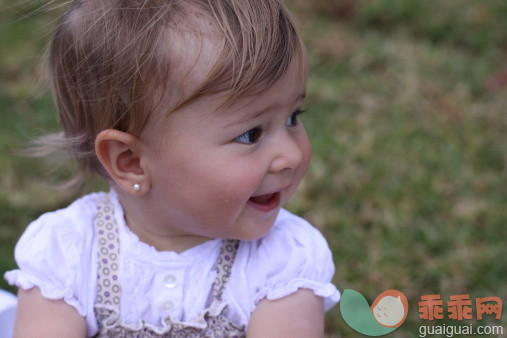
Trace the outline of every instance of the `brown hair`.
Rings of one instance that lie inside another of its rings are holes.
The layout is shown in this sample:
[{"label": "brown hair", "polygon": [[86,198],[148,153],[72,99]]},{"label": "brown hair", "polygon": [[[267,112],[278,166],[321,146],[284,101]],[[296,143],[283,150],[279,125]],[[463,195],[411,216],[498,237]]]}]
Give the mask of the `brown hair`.
[{"label": "brown hair", "polygon": [[229,93],[227,102],[231,102],[240,97],[262,92],[275,83],[286,71],[294,57],[304,53],[304,46],[293,19],[281,0],[83,0],[74,2],[60,19],[49,48],[49,64],[55,101],[64,132],[43,137],[38,140],[37,155],[42,156],[59,152],[69,153],[78,163],[78,172],[70,184],[81,183],[88,172],[96,172],[106,175],[94,152],[94,139],[100,131],[111,128],[130,133],[139,138],[150,116],[160,105],[166,95],[155,95],[155,93],[173,93],[179,90],[178,79],[171,75],[178,66],[171,49],[171,44],[166,33],[168,29],[178,31],[178,23],[194,24],[191,13],[198,13],[210,23],[214,33],[218,38],[218,51],[206,77],[190,94],[171,104],[173,110],[201,96],[225,91]]}]

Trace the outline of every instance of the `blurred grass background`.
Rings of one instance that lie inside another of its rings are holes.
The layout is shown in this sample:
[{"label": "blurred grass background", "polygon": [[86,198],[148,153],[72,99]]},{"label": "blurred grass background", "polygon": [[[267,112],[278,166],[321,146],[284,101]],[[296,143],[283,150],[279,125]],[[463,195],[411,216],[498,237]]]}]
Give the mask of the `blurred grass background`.
[{"label": "blurred grass background", "polygon": [[[361,292],[371,301],[383,290],[398,289],[409,297],[410,310],[407,322],[389,337],[414,337],[420,325],[429,324],[419,319],[417,302],[422,294],[441,294],[444,301],[452,294],[470,294],[470,298],[496,296],[507,302],[507,100],[507,2],[503,0],[313,0],[287,0],[288,4],[300,22],[311,58],[312,72],[308,87],[307,113],[303,118],[313,143],[314,156],[311,168],[298,194],[287,207],[308,219],[325,233],[333,252],[337,271],[333,282],[341,289],[351,288]],[[77,196],[73,192],[49,190],[47,170],[52,166],[16,155],[30,136],[59,129],[50,97],[40,84],[41,56],[59,10],[41,11],[42,1],[2,0],[0,9],[0,274],[15,267],[12,248],[27,224],[42,213],[66,205]],[[337,306],[327,314],[326,329],[329,337],[353,337],[357,336],[342,320]],[[464,322],[436,321],[436,325],[503,325],[507,331],[506,314],[501,321]],[[86,191],[103,187],[102,183],[92,182]],[[0,287],[14,291],[1,279]]]}]

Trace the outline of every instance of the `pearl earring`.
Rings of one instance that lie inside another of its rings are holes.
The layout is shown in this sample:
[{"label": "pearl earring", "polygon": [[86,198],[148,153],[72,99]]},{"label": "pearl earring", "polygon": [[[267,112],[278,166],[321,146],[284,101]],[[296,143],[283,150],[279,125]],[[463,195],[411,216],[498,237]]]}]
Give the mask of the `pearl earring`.
[{"label": "pearl earring", "polygon": [[132,185],[134,186],[133,187],[134,191],[140,191],[141,189],[141,188],[140,184],[136,183]]}]

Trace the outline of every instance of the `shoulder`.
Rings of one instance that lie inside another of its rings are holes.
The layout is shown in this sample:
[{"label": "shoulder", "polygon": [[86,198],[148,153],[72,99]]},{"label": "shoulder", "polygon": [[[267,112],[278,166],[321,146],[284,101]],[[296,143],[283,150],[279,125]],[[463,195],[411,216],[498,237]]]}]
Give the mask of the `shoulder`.
[{"label": "shoulder", "polygon": [[265,298],[272,300],[282,298],[294,293],[301,288],[309,289],[325,299],[326,310],[339,300],[339,293],[331,282],[335,269],[331,252],[327,243],[322,233],[308,222],[302,218],[282,209],[271,231],[264,237],[256,241],[242,242],[240,248],[241,261],[248,262],[242,268],[245,274],[243,277],[248,279],[248,286],[251,291],[252,303],[253,307],[261,300]]},{"label": "shoulder", "polygon": [[295,259],[306,260],[310,259],[316,255],[331,255],[327,242],[321,232],[306,220],[284,209],[282,209],[272,229],[266,236],[259,240],[253,245],[252,254],[261,256],[260,258],[268,254],[272,257],[268,262],[272,265],[282,265]]},{"label": "shoulder", "polygon": [[106,193],[101,192],[99,193],[94,193],[83,196],[75,200],[66,207],[53,211],[42,214],[39,218],[30,224],[27,230],[40,224],[44,224],[56,228],[65,228],[73,225],[78,226],[88,218],[93,218],[96,211],[97,205],[100,198],[106,195]]},{"label": "shoulder", "polygon": [[79,198],[65,208],[43,214],[29,225],[18,242],[15,249],[15,258],[19,269],[7,273],[6,277],[10,284],[15,285],[23,289],[29,289],[35,286],[39,287],[44,297],[51,299],[62,299],[77,308],[80,313],[84,314],[86,304],[82,303],[79,295],[83,286],[87,285],[93,264],[92,263],[94,256],[90,254],[92,250],[94,233],[93,222],[97,201],[105,193],[95,193]]},{"label": "shoulder", "polygon": [[66,207],[64,208],[42,214],[39,218],[29,224],[22,237],[30,236],[42,232],[46,232],[56,234],[70,230],[78,233],[87,230],[82,228],[91,221],[92,221],[97,208],[97,202],[101,196],[105,196],[105,193],[94,193],[92,194],[86,195],[76,200]]},{"label": "shoulder", "polygon": [[[299,243],[302,242],[316,244],[324,244],[327,248],[327,243],[322,233],[305,219],[292,213],[285,209],[281,209],[278,217],[271,232],[267,237],[267,238],[283,236],[284,237],[288,235]],[[316,240],[319,243],[315,243]]]},{"label": "shoulder", "polygon": [[[86,238],[92,236],[93,232],[93,220],[96,209],[96,204],[98,200],[105,193],[94,193],[80,198],[76,200],[67,207],[54,211],[45,213],[29,225],[21,237],[16,247],[16,256],[27,252],[27,251],[50,249],[54,247],[56,241],[65,246],[71,247],[81,242]],[[36,238],[37,245],[33,245]]]}]

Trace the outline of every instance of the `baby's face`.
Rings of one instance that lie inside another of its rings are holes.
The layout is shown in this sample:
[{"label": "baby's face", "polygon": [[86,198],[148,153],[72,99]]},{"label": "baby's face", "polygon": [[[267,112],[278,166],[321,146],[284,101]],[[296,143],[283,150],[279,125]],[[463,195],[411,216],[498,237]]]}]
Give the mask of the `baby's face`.
[{"label": "baby's face", "polygon": [[260,238],[270,230],[282,205],[292,196],[308,168],[311,152],[306,132],[297,115],[302,109],[306,84],[306,73],[298,61],[294,61],[285,75],[265,93],[240,100],[231,107],[217,109],[223,101],[223,95],[214,95],[200,98],[173,112],[162,121],[149,124],[146,134],[148,139],[141,144],[145,155],[143,161],[149,173],[151,186],[150,193],[156,206],[155,211],[165,223],[164,234],[176,233],[180,235],[249,240]]}]

